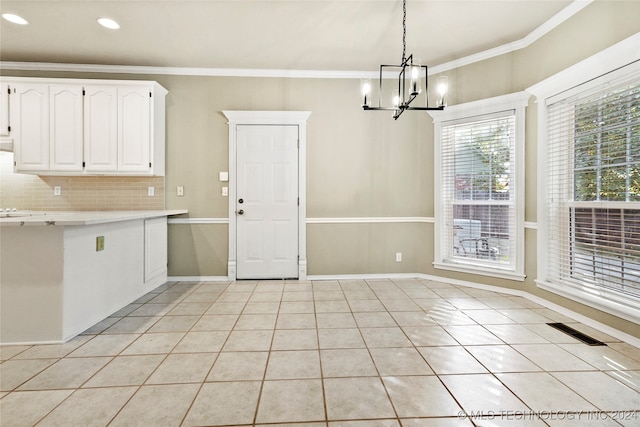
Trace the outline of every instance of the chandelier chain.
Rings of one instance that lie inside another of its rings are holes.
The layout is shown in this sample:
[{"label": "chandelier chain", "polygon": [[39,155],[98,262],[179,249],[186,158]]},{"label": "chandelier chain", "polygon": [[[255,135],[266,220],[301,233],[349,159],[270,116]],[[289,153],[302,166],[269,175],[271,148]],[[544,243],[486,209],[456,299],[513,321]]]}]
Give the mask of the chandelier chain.
[{"label": "chandelier chain", "polygon": [[403,0],[403,22],[402,20],[403,26],[403,46],[402,59],[401,63],[404,63],[406,59],[406,0]]}]

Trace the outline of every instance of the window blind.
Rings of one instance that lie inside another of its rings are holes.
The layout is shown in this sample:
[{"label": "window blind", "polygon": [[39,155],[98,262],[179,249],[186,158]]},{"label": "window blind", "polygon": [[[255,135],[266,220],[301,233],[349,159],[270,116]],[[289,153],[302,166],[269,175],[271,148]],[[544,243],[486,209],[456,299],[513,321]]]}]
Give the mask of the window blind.
[{"label": "window blind", "polygon": [[626,72],[619,70],[547,100],[547,165],[546,212],[548,225],[547,252],[548,279],[556,283],[584,286],[640,297],[640,77],[637,72]]},{"label": "window blind", "polygon": [[441,133],[441,172],[442,180],[441,197],[443,221],[440,235],[441,239],[443,262],[492,267],[515,270],[516,262],[516,228],[515,127],[515,109],[509,111],[466,119],[461,122],[443,122]]}]

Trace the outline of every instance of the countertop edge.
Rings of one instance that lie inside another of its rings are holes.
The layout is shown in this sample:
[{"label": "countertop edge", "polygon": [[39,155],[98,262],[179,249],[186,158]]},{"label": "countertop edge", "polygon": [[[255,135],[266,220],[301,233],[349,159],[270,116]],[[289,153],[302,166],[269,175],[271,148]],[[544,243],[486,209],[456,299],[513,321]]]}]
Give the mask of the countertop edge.
[{"label": "countertop edge", "polygon": [[142,219],[147,219],[179,215],[188,213],[188,210],[178,209],[172,210],[132,211],[91,211],[59,212],[51,211],[39,213],[33,213],[29,216],[0,218],[0,226],[83,226]]}]

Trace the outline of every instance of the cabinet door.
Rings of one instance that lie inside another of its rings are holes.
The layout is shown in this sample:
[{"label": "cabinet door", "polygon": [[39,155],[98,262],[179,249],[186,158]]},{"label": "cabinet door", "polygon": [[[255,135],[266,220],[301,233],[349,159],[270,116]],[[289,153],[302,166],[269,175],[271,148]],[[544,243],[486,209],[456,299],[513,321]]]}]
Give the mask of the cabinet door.
[{"label": "cabinet door", "polygon": [[117,88],[112,86],[85,86],[84,111],[85,171],[90,172],[112,172],[117,170],[118,162],[117,103]]},{"label": "cabinet door", "polygon": [[145,271],[144,280],[147,282],[159,276],[167,274],[167,217],[155,218],[144,220],[145,236],[145,243],[144,247],[145,253]]},{"label": "cabinet door", "polygon": [[10,136],[10,132],[9,130],[10,126],[9,115],[9,85],[6,83],[1,83],[0,86],[0,137],[4,136],[5,137]]},{"label": "cabinet door", "polygon": [[150,115],[151,101],[149,88],[143,87],[118,87],[118,171],[123,172],[145,172],[150,173],[151,169],[150,160],[150,146],[151,142],[150,135]]},{"label": "cabinet door", "polygon": [[50,171],[82,171],[83,165],[83,110],[82,87],[77,85],[51,85],[49,89],[50,109]]},{"label": "cabinet door", "polygon": [[14,139],[14,152],[15,170],[28,172],[43,171],[49,171],[49,87],[45,84],[21,84],[14,85],[10,98],[10,105],[12,125],[12,135]]}]

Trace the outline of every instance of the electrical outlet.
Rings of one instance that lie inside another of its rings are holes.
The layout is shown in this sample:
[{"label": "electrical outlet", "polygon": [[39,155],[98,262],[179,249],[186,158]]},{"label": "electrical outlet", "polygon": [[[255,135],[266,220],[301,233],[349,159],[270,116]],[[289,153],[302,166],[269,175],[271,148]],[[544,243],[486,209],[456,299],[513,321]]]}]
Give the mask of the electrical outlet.
[{"label": "electrical outlet", "polygon": [[398,252],[397,254],[396,252],[396,262],[402,262],[402,253]]},{"label": "electrical outlet", "polygon": [[182,197],[180,196],[184,196],[184,186],[177,186],[177,196]]},{"label": "electrical outlet", "polygon": [[61,194],[61,187],[59,186],[54,186],[54,195],[56,196],[60,196]]},{"label": "electrical outlet", "polygon": [[155,195],[155,188],[153,186],[149,186],[148,189],[148,196],[150,196],[150,197]]},{"label": "electrical outlet", "polygon": [[96,239],[96,251],[103,251],[104,249],[104,236],[97,236]]},{"label": "electrical outlet", "polygon": [[228,192],[228,187],[222,187],[222,196],[224,197],[228,197],[229,193]]}]

